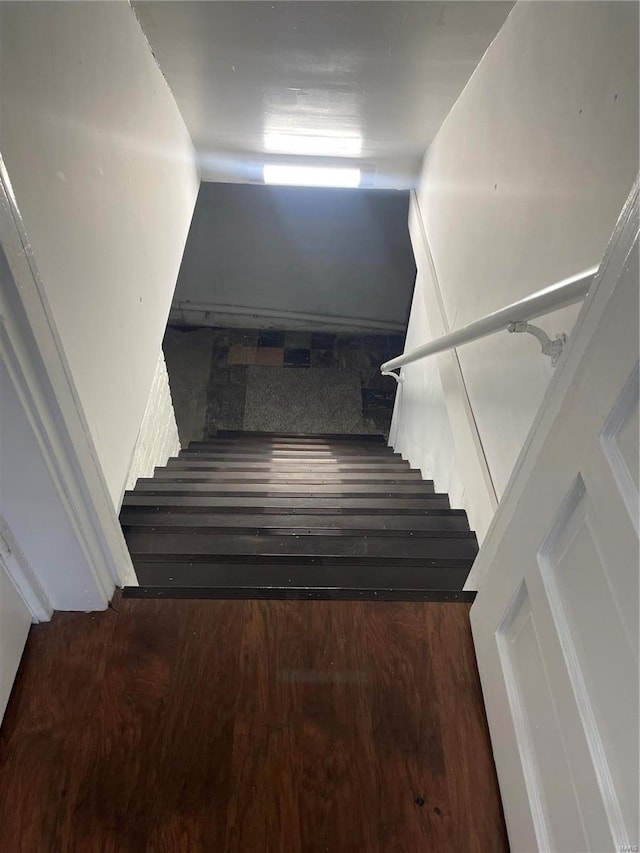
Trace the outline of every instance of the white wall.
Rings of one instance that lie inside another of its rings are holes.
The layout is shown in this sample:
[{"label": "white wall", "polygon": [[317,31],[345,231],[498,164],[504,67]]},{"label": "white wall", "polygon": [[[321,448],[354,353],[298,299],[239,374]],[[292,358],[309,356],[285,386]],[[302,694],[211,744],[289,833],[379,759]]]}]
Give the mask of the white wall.
[{"label": "white wall", "polygon": [[[453,329],[563,278],[598,263],[638,169],[638,5],[625,2],[521,2],[517,4],[445,122],[425,158],[418,196],[425,236],[431,252],[447,325]],[[458,359],[495,490],[501,496],[551,375],[551,367],[532,338],[503,333],[458,349]],[[576,307],[536,321],[551,334],[570,331],[578,311]],[[461,396],[460,384],[442,382],[453,434],[458,432],[452,418],[453,395]],[[464,450],[456,437],[456,456],[443,446],[452,473]],[[410,460],[419,450],[408,440],[399,448]],[[401,423],[405,415],[400,401],[395,420]],[[473,430],[467,429],[467,446]]]},{"label": "white wall", "polygon": [[114,505],[120,498],[149,394],[198,187],[198,178],[191,140],[128,2],[0,3],[0,147],[32,245],[48,299]]},{"label": "white wall", "polygon": [[139,477],[153,477],[155,466],[164,466],[169,458],[177,455],[181,448],[164,356],[162,351],[158,360],[150,393],[127,477],[126,488],[133,489]]}]

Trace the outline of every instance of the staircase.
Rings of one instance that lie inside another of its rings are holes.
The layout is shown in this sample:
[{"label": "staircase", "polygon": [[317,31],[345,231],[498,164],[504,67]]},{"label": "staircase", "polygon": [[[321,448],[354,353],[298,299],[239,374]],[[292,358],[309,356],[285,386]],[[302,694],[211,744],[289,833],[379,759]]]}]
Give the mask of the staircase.
[{"label": "staircase", "polygon": [[469,530],[465,511],[451,509],[447,495],[435,493],[433,486],[387,445],[381,435],[290,435],[220,431],[211,442],[193,442],[150,479],[139,479],[134,490],[125,494],[120,519],[140,585],[124,589],[125,597],[372,599],[403,600],[473,600],[474,593],[461,592],[477,551],[476,535]]}]

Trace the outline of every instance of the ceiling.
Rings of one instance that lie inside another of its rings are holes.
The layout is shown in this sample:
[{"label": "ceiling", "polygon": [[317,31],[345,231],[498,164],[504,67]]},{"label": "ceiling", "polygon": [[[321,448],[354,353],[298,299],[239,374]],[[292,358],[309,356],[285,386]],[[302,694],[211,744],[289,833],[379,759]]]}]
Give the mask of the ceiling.
[{"label": "ceiling", "polygon": [[298,0],[283,2],[191,2],[187,0],[134,0],[133,6],[161,68],[173,92],[196,147],[204,180],[261,182],[264,162],[336,163],[361,166],[364,185],[403,189],[415,185],[422,156],[512,7],[513,2],[365,2]]}]

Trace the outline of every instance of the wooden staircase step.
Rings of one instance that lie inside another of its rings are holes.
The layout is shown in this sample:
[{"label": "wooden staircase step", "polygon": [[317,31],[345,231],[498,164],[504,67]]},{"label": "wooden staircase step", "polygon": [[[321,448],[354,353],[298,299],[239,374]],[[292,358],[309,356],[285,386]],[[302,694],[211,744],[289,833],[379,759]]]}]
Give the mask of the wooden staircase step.
[{"label": "wooden staircase step", "polygon": [[332,535],[298,530],[281,532],[267,530],[249,534],[231,530],[226,532],[197,529],[179,531],[132,527],[127,529],[127,540],[132,557],[139,553],[172,555],[195,554],[205,555],[224,554],[240,554],[248,556],[271,554],[291,554],[301,556],[344,556],[454,558],[474,558],[477,551],[477,543],[474,533],[457,531],[422,532],[422,536],[408,534],[388,536],[369,535],[369,531],[339,531]]},{"label": "wooden staircase step", "polygon": [[282,589],[329,588],[346,588],[378,590],[391,588],[408,590],[443,589],[461,588],[471,565],[471,560],[384,560],[360,557],[290,557],[275,555],[234,560],[230,555],[221,555],[219,559],[163,560],[150,555],[136,555],[134,563],[140,585],[203,587],[249,590],[258,587],[278,587]]}]

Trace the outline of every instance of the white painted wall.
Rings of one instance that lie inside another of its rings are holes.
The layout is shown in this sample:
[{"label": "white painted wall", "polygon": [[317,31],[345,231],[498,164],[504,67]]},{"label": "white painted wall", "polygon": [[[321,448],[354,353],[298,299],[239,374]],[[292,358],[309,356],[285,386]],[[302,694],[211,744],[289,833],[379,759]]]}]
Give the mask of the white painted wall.
[{"label": "white painted wall", "polygon": [[133,455],[127,478],[126,489],[134,489],[138,477],[153,477],[155,466],[163,466],[170,457],[177,455],[181,448],[164,356],[161,350],[158,360],[151,389]]},{"label": "white painted wall", "polygon": [[48,299],[114,505],[120,499],[156,369],[158,354],[198,188],[198,177],[191,141],[171,94],[128,2],[86,3],[0,3],[0,146],[32,246]]},{"label": "white painted wall", "polygon": [[[441,294],[445,322],[453,329],[598,262],[638,169],[638,5],[624,2],[518,2],[436,137],[425,158],[418,196],[424,229]],[[497,496],[502,494],[550,378],[552,369],[532,338],[503,333],[458,349],[462,375]],[[461,389],[443,380],[444,394],[456,447],[454,455],[448,442],[441,444],[448,471],[435,480],[438,489],[461,476],[467,485],[467,469],[459,463],[469,450],[473,429],[458,429]],[[578,310],[572,307],[538,321],[549,334],[571,330]],[[428,415],[428,403],[418,414],[399,400],[396,413],[398,436],[412,433],[402,421]],[[398,447],[408,459],[420,458],[420,446],[406,437]],[[420,374],[409,372],[403,398],[411,398]],[[434,287],[433,277],[422,276],[418,260],[420,287]]]}]

